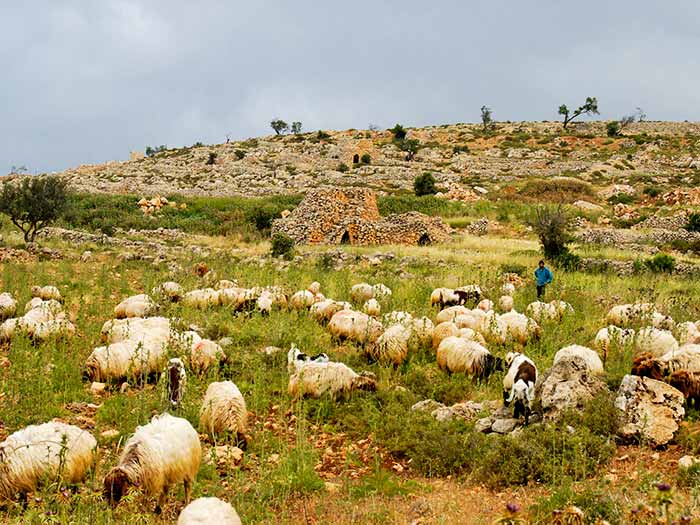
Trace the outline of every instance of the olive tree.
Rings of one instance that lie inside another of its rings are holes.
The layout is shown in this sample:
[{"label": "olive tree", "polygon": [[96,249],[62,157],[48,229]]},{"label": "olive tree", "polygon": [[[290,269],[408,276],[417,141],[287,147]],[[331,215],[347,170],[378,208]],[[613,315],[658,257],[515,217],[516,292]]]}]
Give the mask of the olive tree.
[{"label": "olive tree", "polygon": [[564,117],[563,124],[564,129],[566,129],[569,123],[581,115],[599,114],[597,98],[595,97],[587,97],[585,102],[583,105],[571,112],[566,105],[561,105],[558,110],[558,113]]},{"label": "olive tree", "polygon": [[60,217],[66,208],[68,200],[68,192],[66,182],[57,177],[51,176],[43,176],[41,177],[25,177],[21,182],[9,181],[3,184],[0,193],[0,212],[8,216],[13,224],[23,232],[25,242],[34,242],[37,232],[50,224]]},{"label": "olive tree", "polygon": [[275,119],[271,121],[270,125],[277,135],[283,134],[283,133],[287,132],[289,128],[288,124],[284,121],[280,119]]},{"label": "olive tree", "polygon": [[492,109],[485,105],[481,107],[481,118],[484,131],[488,130],[493,124]]}]

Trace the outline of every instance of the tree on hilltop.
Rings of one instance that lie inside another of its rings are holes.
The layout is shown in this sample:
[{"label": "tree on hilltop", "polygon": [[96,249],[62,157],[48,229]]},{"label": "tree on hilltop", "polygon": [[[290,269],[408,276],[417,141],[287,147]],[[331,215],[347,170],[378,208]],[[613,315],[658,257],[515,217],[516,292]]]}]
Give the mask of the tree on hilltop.
[{"label": "tree on hilltop", "polygon": [[593,114],[599,114],[597,98],[595,97],[587,97],[585,103],[571,113],[566,105],[561,105],[558,110],[558,113],[564,117],[563,124],[564,129],[566,129],[569,123],[581,115],[586,114],[586,115]]},{"label": "tree on hilltop", "polygon": [[488,106],[484,105],[481,108],[481,118],[484,131],[488,130],[493,124],[492,114],[492,110]]},{"label": "tree on hilltop", "polygon": [[270,125],[277,135],[283,134],[287,132],[289,128],[288,124],[284,121],[280,119],[273,119],[270,124]]}]

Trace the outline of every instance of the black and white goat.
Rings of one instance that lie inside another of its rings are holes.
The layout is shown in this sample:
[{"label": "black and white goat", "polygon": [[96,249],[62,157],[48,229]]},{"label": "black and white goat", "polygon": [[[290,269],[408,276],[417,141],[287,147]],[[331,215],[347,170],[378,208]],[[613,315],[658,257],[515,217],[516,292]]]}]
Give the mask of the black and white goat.
[{"label": "black and white goat", "polygon": [[528,424],[531,411],[531,405],[534,398],[534,391],[537,378],[537,369],[533,361],[523,354],[514,352],[506,354],[505,362],[509,367],[503,381],[503,394],[504,406],[509,406],[512,402],[514,405],[514,418],[518,419],[520,416],[524,416],[526,425]]}]

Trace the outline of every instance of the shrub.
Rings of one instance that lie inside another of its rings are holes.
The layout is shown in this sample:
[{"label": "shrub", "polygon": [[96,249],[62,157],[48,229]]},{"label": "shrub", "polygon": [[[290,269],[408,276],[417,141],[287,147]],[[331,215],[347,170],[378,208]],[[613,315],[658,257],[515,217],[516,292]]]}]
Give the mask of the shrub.
[{"label": "shrub", "polygon": [[[660,189],[656,187],[652,186],[648,186],[644,188],[643,193],[651,198],[655,198],[657,197],[662,193]],[[698,227],[700,227],[700,219],[698,222]]]},{"label": "shrub", "polygon": [[371,163],[371,157],[369,153],[364,153],[361,157],[361,163],[367,165]]},{"label": "shrub", "polygon": [[499,271],[503,274],[509,273],[516,274],[522,277],[526,275],[528,271],[527,267],[523,265],[514,263],[508,263],[504,264],[500,264]]},{"label": "shrub", "polygon": [[553,207],[547,207],[543,206],[537,208],[535,217],[530,220],[530,224],[539,238],[543,251],[544,256],[547,258],[556,259],[561,256],[568,253],[567,244],[571,241],[570,228],[570,219],[561,206]]},{"label": "shrub", "polygon": [[626,193],[618,193],[608,198],[608,203],[613,205],[616,204],[623,204],[627,205],[631,204],[635,202],[635,198],[633,196]]},{"label": "shrub", "polygon": [[416,139],[404,139],[400,140],[396,140],[395,143],[400,150],[406,152],[406,161],[411,161],[420,148],[420,142]]},{"label": "shrub", "polygon": [[206,162],[207,165],[211,165],[215,164],[216,159],[218,155],[214,152],[209,152],[207,161]]},{"label": "shrub", "polygon": [[687,231],[696,232],[700,232],[700,213],[691,213],[688,217],[687,223],[684,227]]},{"label": "shrub", "polygon": [[62,215],[67,206],[69,194],[65,181],[53,176],[27,177],[17,184],[13,183],[5,183],[0,192],[0,212],[8,216],[13,224],[23,232],[25,242],[34,242],[37,232],[52,223]]},{"label": "shrub", "polygon": [[159,153],[163,152],[167,150],[167,146],[165,145],[161,145],[154,148],[150,147],[151,146],[146,147],[145,152],[146,157],[151,157]]},{"label": "shrub", "polygon": [[338,165],[337,171],[344,173],[348,171],[349,169],[348,165],[342,162]]},{"label": "shrub", "polygon": [[272,237],[271,244],[271,255],[274,257],[283,257],[287,259],[291,259],[294,252],[294,240],[285,234],[281,233],[277,233]]},{"label": "shrub", "polygon": [[453,152],[454,154],[465,153],[469,153],[470,151],[469,147],[466,145],[459,145],[453,147]]},{"label": "shrub", "polygon": [[397,123],[393,128],[392,128],[388,130],[393,134],[395,140],[402,140],[406,137],[407,133],[407,132],[403,126]]},{"label": "shrub", "polygon": [[317,139],[320,140],[326,140],[331,138],[330,134],[321,130],[319,130],[317,134]]},{"label": "shrub", "polygon": [[414,180],[414,191],[415,195],[419,197],[427,195],[431,195],[437,193],[436,182],[434,176],[430,173],[426,172],[426,173],[417,176]]},{"label": "shrub", "polygon": [[595,193],[591,185],[587,182],[565,177],[558,177],[546,180],[538,179],[528,181],[522,188],[520,192],[521,195],[535,199],[539,202],[573,202],[586,196],[590,197],[594,197]]},{"label": "shrub", "polygon": [[541,498],[529,510],[534,523],[549,523],[552,519],[554,511],[563,509],[570,505],[580,508],[586,515],[586,523],[601,523],[595,519],[605,520],[612,525],[620,525],[623,521],[623,513],[620,502],[614,498],[606,488],[588,487],[579,492],[575,491],[570,481],[568,480],[560,486],[550,496]]},{"label": "shrub", "polygon": [[268,206],[260,207],[253,210],[248,214],[247,218],[249,222],[253,223],[258,231],[263,232],[269,230],[272,225],[272,221],[280,214],[276,208]]},{"label": "shrub", "polygon": [[667,254],[659,253],[644,262],[645,267],[654,273],[671,273],[675,266],[675,260],[672,256]]},{"label": "shrub", "polygon": [[613,137],[618,136],[620,132],[620,126],[618,122],[616,121],[611,121],[613,122],[609,122],[606,126],[606,131],[608,136]]},{"label": "shrub", "polygon": [[246,155],[246,151],[245,150],[237,149],[234,153],[238,160],[239,160],[243,159]]}]

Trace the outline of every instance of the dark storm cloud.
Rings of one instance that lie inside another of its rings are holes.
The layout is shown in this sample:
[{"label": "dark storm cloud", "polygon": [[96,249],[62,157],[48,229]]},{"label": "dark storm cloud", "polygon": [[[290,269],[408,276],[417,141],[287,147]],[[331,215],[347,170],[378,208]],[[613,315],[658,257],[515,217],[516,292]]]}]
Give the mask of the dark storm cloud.
[{"label": "dark storm cloud", "polygon": [[602,118],[617,118],[641,105],[652,119],[697,120],[700,113],[699,71],[700,6],[692,2],[604,1],[575,2],[549,1],[385,1],[323,2],[307,0],[257,2],[153,0],[39,0],[3,3],[0,7],[0,63],[3,73],[0,113],[0,174],[14,165],[26,165],[33,171],[57,170],[79,164],[126,158],[129,151],[160,144],[181,145],[223,141],[227,132],[236,138],[268,133],[271,117],[303,121],[305,129],[366,127],[369,123],[419,125],[478,120],[479,106],[489,103],[497,120],[554,120],[559,103],[578,104],[588,95],[598,95]]}]

